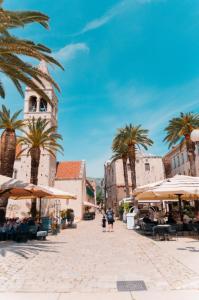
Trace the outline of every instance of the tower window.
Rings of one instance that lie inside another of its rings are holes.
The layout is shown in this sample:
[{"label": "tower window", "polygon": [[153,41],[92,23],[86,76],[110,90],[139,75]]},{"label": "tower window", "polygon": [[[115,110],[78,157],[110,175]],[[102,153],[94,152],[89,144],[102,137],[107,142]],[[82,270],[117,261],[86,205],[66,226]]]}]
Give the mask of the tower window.
[{"label": "tower window", "polygon": [[150,171],[150,164],[149,163],[145,163],[145,171]]},{"label": "tower window", "polygon": [[47,101],[42,98],[41,97],[40,104],[40,112],[46,112],[47,110]]},{"label": "tower window", "polygon": [[29,111],[32,112],[36,112],[37,106],[37,97],[36,96],[32,96],[30,97],[29,106]]},{"label": "tower window", "polygon": [[180,164],[180,159],[178,154],[177,159],[177,165],[179,168]]},{"label": "tower window", "polygon": [[13,176],[14,179],[17,179],[17,171],[18,170],[14,169]]},{"label": "tower window", "polygon": [[184,153],[181,153],[181,161],[183,165],[184,163]]}]

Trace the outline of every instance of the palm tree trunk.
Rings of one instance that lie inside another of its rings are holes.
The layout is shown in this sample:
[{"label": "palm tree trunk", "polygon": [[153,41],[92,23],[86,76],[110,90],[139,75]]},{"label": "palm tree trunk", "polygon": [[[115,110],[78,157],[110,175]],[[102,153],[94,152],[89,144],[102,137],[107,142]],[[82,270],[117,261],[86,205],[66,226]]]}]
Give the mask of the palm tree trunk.
[{"label": "palm tree trunk", "polygon": [[132,145],[129,150],[129,160],[131,172],[132,189],[132,193],[136,187],[137,183],[136,185],[136,174],[135,159],[136,161],[135,149]]},{"label": "palm tree trunk", "polygon": [[124,158],[122,159],[123,163],[123,167],[124,177],[126,192],[126,197],[129,197],[130,195],[129,186],[128,179],[128,175],[127,162],[127,158]]},{"label": "palm tree trunk", "polygon": [[[6,129],[7,130],[4,130],[1,136],[0,155],[0,174],[5,176],[12,177],[13,175],[14,165],[16,153],[16,134],[14,130],[10,130]],[[8,202],[9,196],[3,195],[0,199],[0,221],[4,222],[6,213],[6,209]]]},{"label": "palm tree trunk", "polygon": [[195,150],[195,143],[193,142],[189,139],[186,140],[186,145],[188,157],[188,159],[190,163],[190,175],[192,176],[196,176],[196,168],[195,157],[196,159]]},{"label": "palm tree trunk", "polygon": [[[39,147],[34,147],[36,148],[32,148],[30,152],[31,160],[31,174],[30,183],[37,185],[38,183],[38,173],[39,169],[40,157],[41,152]],[[31,204],[31,213],[33,218],[35,219],[36,217],[37,212],[36,207],[37,202],[36,198],[33,198]]]},{"label": "palm tree trunk", "polygon": [[1,163],[0,174],[5,176],[12,177],[13,175],[14,165],[16,154],[16,134],[14,130],[10,130],[6,129],[2,134],[1,139],[1,153],[0,157]]}]

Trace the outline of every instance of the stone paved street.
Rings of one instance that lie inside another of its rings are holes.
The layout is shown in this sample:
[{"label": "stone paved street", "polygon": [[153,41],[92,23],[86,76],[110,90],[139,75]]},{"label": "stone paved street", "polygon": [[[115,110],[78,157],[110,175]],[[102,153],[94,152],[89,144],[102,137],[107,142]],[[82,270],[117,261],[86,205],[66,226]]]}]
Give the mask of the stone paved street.
[{"label": "stone paved street", "polygon": [[124,224],[117,222],[113,233],[102,233],[100,225],[100,218],[94,221],[85,221],[78,224],[77,229],[71,229],[65,230],[57,236],[49,236],[48,240],[43,242],[34,241],[24,244],[20,244],[5,242],[0,242],[0,292],[37,292],[70,293],[74,292],[85,293],[112,293],[117,292],[116,282],[119,280],[143,280],[147,287],[148,292],[156,292],[178,290],[199,290],[199,273],[198,269],[199,257],[199,241],[188,238],[181,238],[176,241],[164,242],[157,242],[126,229]]}]

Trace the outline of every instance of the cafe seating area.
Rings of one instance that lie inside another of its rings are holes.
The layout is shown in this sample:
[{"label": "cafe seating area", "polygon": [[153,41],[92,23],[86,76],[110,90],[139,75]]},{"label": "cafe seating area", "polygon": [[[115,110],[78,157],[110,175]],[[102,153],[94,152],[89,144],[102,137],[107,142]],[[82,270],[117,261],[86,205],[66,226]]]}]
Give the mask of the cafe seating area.
[{"label": "cafe seating area", "polygon": [[185,223],[167,224],[169,223],[162,224],[158,224],[158,222],[153,222],[153,221],[145,223],[141,218],[138,222],[137,230],[142,234],[148,236],[150,236],[157,240],[170,240],[174,238],[176,239],[181,236],[181,237],[186,236],[194,237],[199,239],[199,223],[195,222],[195,223],[190,222],[189,224]]},{"label": "cafe seating area", "polygon": [[29,218],[21,220],[17,218],[18,219],[7,219],[4,223],[0,224],[0,241],[9,241],[22,242],[26,242],[29,240],[37,239],[38,240],[45,240],[47,235],[48,235],[48,228],[45,227],[41,222],[35,221],[31,218]]}]

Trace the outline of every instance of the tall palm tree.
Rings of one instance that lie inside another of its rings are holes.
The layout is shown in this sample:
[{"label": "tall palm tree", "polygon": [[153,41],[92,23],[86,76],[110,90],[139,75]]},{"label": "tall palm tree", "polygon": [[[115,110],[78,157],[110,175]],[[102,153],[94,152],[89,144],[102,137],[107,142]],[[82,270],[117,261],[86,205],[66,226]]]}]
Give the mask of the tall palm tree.
[{"label": "tall palm tree", "polygon": [[[53,156],[55,156],[57,151],[62,152],[63,148],[58,142],[58,140],[62,140],[62,136],[60,134],[56,133],[57,127],[55,126],[50,127],[49,121],[40,117],[37,119],[33,118],[27,122],[27,130],[24,130],[24,136],[20,137],[18,143],[22,145],[22,149],[19,155],[23,153],[23,152],[27,152],[27,155],[30,155],[31,159],[31,172],[30,183],[38,185],[38,173],[40,161],[41,151],[45,151],[49,153]],[[32,206],[31,210],[32,212],[32,216],[35,217],[36,215],[36,199],[32,199]]]},{"label": "tall palm tree", "polygon": [[[4,129],[1,135],[0,148],[0,174],[5,176],[12,177],[13,175],[14,164],[16,155],[16,145],[17,141],[16,134],[16,130],[22,130],[22,128],[24,124],[22,120],[18,119],[19,115],[22,111],[18,111],[12,115],[11,114],[10,110],[8,109],[3,105],[0,111],[0,129]],[[8,203],[8,196],[5,195],[0,198],[0,219],[3,221],[5,217],[6,208]]]},{"label": "tall palm tree", "polygon": [[148,136],[148,130],[141,127],[141,125],[135,126],[131,124],[130,124],[125,126],[125,127],[118,130],[117,138],[118,140],[118,144],[121,143],[127,146],[128,148],[128,155],[131,172],[132,190],[133,192],[136,187],[136,164],[135,166],[136,160],[136,151],[142,147],[146,150],[148,150],[148,146],[152,146],[153,142]]},{"label": "tall palm tree", "polygon": [[[23,95],[22,85],[24,84],[36,91],[45,99],[50,102],[48,95],[42,90],[41,86],[43,86],[42,79],[43,78],[52,84],[55,88],[59,90],[58,86],[50,76],[39,70],[29,63],[24,61],[24,56],[46,61],[48,63],[54,64],[62,68],[62,66],[50,55],[51,50],[45,46],[40,44],[36,44],[30,40],[20,39],[10,34],[10,30],[17,27],[23,27],[27,24],[32,23],[40,23],[43,27],[48,28],[48,16],[45,15],[39,12],[31,11],[9,11],[2,8],[2,0],[0,3],[0,72],[1,72],[10,78],[20,93]],[[4,98],[5,96],[5,92],[2,81],[0,81],[0,96]]]},{"label": "tall palm tree", "polygon": [[120,144],[118,140],[117,142],[117,138],[116,136],[113,142],[112,147],[113,153],[114,153],[112,157],[113,161],[118,161],[116,160],[122,159],[123,166],[123,170],[125,185],[126,193],[126,197],[129,197],[130,195],[129,187],[128,172],[127,164],[128,158],[128,148],[126,144]]},{"label": "tall palm tree", "polygon": [[188,113],[180,113],[180,117],[175,117],[170,120],[168,125],[165,129],[166,133],[166,138],[165,136],[164,141],[168,142],[170,147],[174,145],[179,142],[182,144],[185,143],[187,151],[189,163],[190,163],[190,170],[191,176],[196,176],[195,154],[195,143],[191,141],[191,132],[195,129],[199,127],[199,114],[190,112]]},{"label": "tall palm tree", "polygon": [[19,119],[18,118],[22,110],[15,112],[12,116],[10,110],[8,109],[3,105],[2,104],[2,108],[0,111],[0,129],[4,129],[1,135],[0,156],[0,174],[5,176],[12,177],[13,175],[14,164],[16,155],[16,145],[17,143],[16,130],[21,130],[24,125],[24,121],[23,121]]}]

